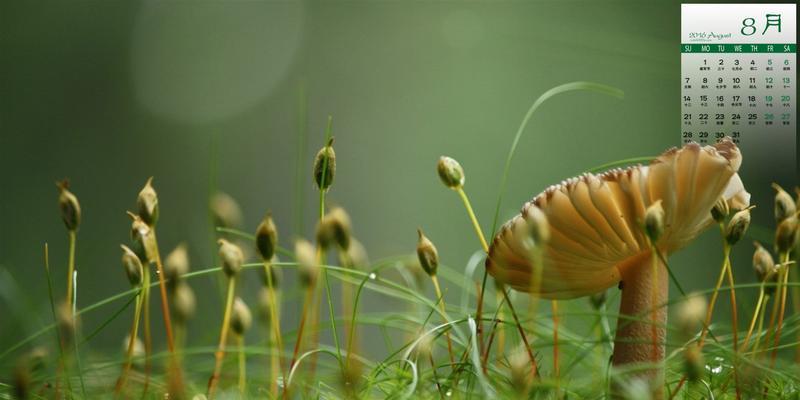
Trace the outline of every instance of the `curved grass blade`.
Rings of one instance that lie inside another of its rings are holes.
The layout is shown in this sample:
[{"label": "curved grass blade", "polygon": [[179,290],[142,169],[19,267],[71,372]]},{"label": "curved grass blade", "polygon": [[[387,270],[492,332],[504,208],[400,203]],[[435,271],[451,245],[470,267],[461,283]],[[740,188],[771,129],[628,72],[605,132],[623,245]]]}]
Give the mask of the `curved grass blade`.
[{"label": "curved grass blade", "polygon": [[592,82],[578,81],[560,85],[550,89],[544,93],[534,102],[525,115],[516,133],[506,159],[495,209],[491,232],[491,237],[494,237],[504,194],[511,163],[521,136],[534,113],[546,100],[556,95],[572,91],[583,90],[601,93],[621,99],[625,96],[622,90],[609,86]]},{"label": "curved grass blade", "polygon": [[584,172],[596,173],[600,172],[617,167],[629,165],[634,164],[638,164],[651,161],[656,157],[652,156],[645,156],[641,157],[635,157],[626,159],[618,160],[596,166],[589,169]]},{"label": "curved grass blade", "polygon": [[80,347],[86,344],[90,341],[97,335],[131,305],[136,298],[138,293],[130,297],[130,299],[126,302],[118,309],[107,319],[102,323],[93,331],[88,335],[85,336],[83,340],[79,344]]}]

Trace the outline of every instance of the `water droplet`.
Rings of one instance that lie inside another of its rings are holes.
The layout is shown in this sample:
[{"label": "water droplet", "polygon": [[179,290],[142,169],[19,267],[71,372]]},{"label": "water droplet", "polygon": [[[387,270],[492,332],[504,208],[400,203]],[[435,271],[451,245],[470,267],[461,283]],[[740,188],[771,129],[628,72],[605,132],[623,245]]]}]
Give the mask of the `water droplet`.
[{"label": "water droplet", "polygon": [[378,276],[374,273],[370,273],[368,277],[369,277],[370,280],[375,280],[377,277]]},{"label": "water droplet", "polygon": [[720,357],[715,357],[713,362],[712,365],[706,365],[705,368],[708,371],[713,374],[720,374],[725,366],[724,361],[724,359]]}]

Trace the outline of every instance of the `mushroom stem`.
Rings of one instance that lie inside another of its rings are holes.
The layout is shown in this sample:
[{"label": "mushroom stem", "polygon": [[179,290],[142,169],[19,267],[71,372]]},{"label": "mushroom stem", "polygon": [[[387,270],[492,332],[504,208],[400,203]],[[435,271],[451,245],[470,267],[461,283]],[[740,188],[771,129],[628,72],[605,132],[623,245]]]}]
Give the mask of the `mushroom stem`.
[{"label": "mushroom stem", "polygon": [[[668,279],[666,266],[657,257],[654,269],[652,253],[648,251],[630,259],[618,266],[622,279],[621,285],[622,293],[612,362],[615,367],[625,367],[640,363],[653,364],[652,368],[636,372],[636,376],[649,381],[655,399],[663,398],[663,361],[665,348],[667,309],[663,306],[668,299]],[[621,389],[621,382],[615,385],[615,393]],[[655,345],[652,339],[656,339]]]}]

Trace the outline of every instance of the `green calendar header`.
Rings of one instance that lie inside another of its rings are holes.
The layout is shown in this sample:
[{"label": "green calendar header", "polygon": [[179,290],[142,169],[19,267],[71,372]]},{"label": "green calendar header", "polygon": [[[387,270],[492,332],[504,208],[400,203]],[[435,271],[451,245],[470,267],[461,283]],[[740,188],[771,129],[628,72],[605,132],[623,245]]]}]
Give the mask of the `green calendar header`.
[{"label": "green calendar header", "polygon": [[796,53],[796,44],[681,44],[681,53]]}]

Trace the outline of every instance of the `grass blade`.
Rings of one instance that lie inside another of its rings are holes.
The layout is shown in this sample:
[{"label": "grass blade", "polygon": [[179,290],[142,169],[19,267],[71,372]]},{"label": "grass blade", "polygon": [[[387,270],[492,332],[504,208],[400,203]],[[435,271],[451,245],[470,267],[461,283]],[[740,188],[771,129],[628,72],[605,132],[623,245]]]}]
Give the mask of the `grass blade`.
[{"label": "grass blade", "polygon": [[525,115],[515,135],[505,163],[494,214],[491,232],[491,237],[494,237],[504,194],[511,163],[513,159],[519,141],[533,114],[545,101],[554,96],[563,93],[581,90],[596,92],[604,94],[621,99],[624,97],[624,92],[619,89],[609,86],[591,82],[579,81],[560,85],[550,89],[544,93],[534,102]]}]

